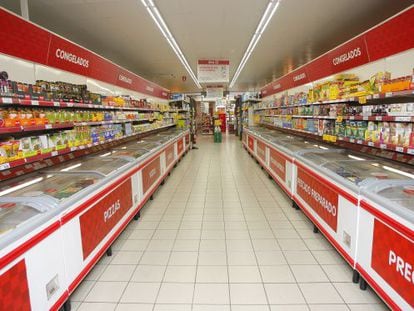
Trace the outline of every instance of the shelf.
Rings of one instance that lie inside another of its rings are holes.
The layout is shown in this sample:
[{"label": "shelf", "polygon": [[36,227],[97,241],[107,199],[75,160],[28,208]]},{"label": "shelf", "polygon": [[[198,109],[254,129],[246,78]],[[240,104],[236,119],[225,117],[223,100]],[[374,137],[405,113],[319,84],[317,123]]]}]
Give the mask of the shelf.
[{"label": "shelf", "polygon": [[[129,135],[125,135],[119,138],[115,139],[108,140],[104,142],[94,143],[73,147],[69,147],[56,151],[40,154],[34,156],[16,160],[11,162],[0,164],[0,171],[15,168],[24,165],[64,155],[74,152],[79,151],[86,151],[91,148],[99,146],[108,146],[113,143],[116,143],[128,138],[137,137],[143,134],[146,134],[157,131],[175,126],[175,124],[170,124],[158,128],[136,133]],[[7,174],[2,173],[3,177],[7,175]],[[87,153],[82,153],[83,155]]]},{"label": "shelf", "polygon": [[397,122],[414,122],[414,116],[343,116],[342,118],[346,120],[351,120],[362,121],[360,120],[367,121],[378,121]]},{"label": "shelf", "polygon": [[[414,148],[410,148],[399,146],[392,144],[387,144],[375,143],[363,140],[350,138],[347,137],[337,136],[337,142],[333,144],[337,144],[341,142],[349,143],[355,145],[357,145],[379,149],[387,151],[398,152],[396,153],[412,156],[414,155]],[[270,124],[266,123],[261,123],[261,125],[271,128],[275,129],[289,132],[293,133],[297,133],[305,137],[318,138],[322,141],[322,136],[317,133],[312,133],[304,130],[285,128]]]},{"label": "shelf", "polygon": [[13,134],[25,132],[36,131],[50,130],[63,129],[73,128],[75,123],[69,122],[66,123],[55,124],[37,125],[22,126],[12,127],[8,127],[0,128],[0,134]]},{"label": "shelf", "polygon": [[39,107],[44,107],[67,108],[77,108],[88,109],[111,110],[122,110],[139,111],[143,111],[160,112],[159,109],[146,108],[132,107],[120,107],[97,105],[81,103],[77,103],[58,101],[36,100],[26,99],[22,99],[7,97],[0,97],[0,104],[7,106],[8,105],[32,106]]},{"label": "shelf", "polygon": [[[25,132],[51,130],[72,128],[78,126],[90,126],[101,125],[118,124],[138,122],[147,121],[152,121],[156,119],[135,119],[133,120],[114,120],[108,121],[86,122],[69,122],[57,124],[36,125],[30,126],[26,126],[8,127],[0,128],[0,134],[13,134]],[[167,119],[173,119],[171,118],[164,118]]]},{"label": "shelf", "polygon": [[264,115],[264,117],[289,117],[287,116],[294,118],[300,118],[317,119],[332,119],[334,120],[338,117],[324,116],[316,116],[298,115]]},{"label": "shelf", "polygon": [[307,103],[291,105],[282,106],[262,107],[256,108],[253,110],[260,110],[284,108],[298,107],[316,105],[330,104],[353,103],[358,103],[362,98],[366,99],[367,103],[365,104],[382,104],[386,102],[392,102],[396,99],[400,104],[401,101],[406,102],[410,102],[414,101],[414,90],[404,90],[406,91],[401,91],[376,94],[358,97],[353,97],[342,99],[331,100],[314,102],[315,103]]},{"label": "shelf", "polygon": [[242,104],[247,103],[257,103],[263,101],[260,99],[248,99],[244,101],[242,101]]},{"label": "shelf", "polygon": [[[325,119],[338,120],[338,118],[342,118],[344,120],[367,121],[374,121],[397,122],[414,122],[414,116],[339,116],[335,117],[331,116],[317,116],[295,115],[291,115],[291,117],[294,118],[300,118],[321,119]],[[283,117],[290,116],[290,115],[262,115],[265,117]]]}]

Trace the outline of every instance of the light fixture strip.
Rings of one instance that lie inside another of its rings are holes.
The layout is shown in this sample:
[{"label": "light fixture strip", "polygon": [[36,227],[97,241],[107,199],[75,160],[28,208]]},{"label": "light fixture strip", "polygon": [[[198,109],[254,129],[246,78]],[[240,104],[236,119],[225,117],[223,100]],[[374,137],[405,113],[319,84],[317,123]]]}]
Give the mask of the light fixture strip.
[{"label": "light fixture strip", "polygon": [[182,64],[189,74],[197,86],[200,90],[202,87],[199,82],[191,68],[187,60],[181,50],[175,39],[171,33],[169,29],[161,15],[158,9],[152,0],[141,0],[142,4],[144,5],[148,12],[151,17],[154,21],[164,37],[167,41],[179,59]]},{"label": "light fixture strip", "polygon": [[281,0],[270,0],[266,8],[265,12],[264,12],[256,29],[244,54],[237,68],[229,86],[230,88],[233,87],[240,74],[252,53],[261,37],[261,36],[267,27],[272,17],[276,11],[278,7]]}]

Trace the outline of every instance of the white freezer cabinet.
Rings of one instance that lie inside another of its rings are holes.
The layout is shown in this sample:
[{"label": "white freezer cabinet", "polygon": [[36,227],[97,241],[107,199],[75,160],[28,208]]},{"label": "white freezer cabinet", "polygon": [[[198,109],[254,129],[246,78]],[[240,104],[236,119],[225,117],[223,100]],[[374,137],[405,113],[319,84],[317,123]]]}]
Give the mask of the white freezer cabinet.
[{"label": "white freezer cabinet", "polygon": [[270,175],[288,195],[292,197],[296,171],[294,161],[297,153],[304,150],[318,150],[321,145],[315,145],[304,139],[296,137],[279,132],[256,127],[245,131],[246,137],[244,143],[247,149],[252,154],[253,154]]},{"label": "white freezer cabinet", "polygon": [[[1,306],[13,306],[15,310],[48,310],[66,293],[67,282],[63,252],[64,247],[62,242],[64,238],[62,234],[59,216],[71,203],[73,199],[81,199],[87,188],[98,184],[102,181],[102,177],[95,174],[56,174],[36,173],[30,175],[13,185],[9,184],[0,190],[3,193],[13,189],[20,189],[0,197],[1,219],[2,234],[0,238],[0,290],[10,291],[2,294]],[[13,276],[18,270],[19,277]],[[18,289],[25,289],[20,293]]]},{"label": "white freezer cabinet", "polygon": [[56,310],[61,306],[129,222],[139,211],[177,161],[176,153],[178,144],[182,145],[181,157],[188,147],[185,143],[185,131],[169,131],[168,135],[158,135],[162,143],[155,139],[147,138],[143,141],[126,144],[113,149],[55,166],[5,182],[0,185],[0,292],[0,307],[12,306],[19,310]]},{"label": "white freezer cabinet", "polygon": [[360,187],[376,181],[381,178],[397,179],[405,179],[403,175],[387,172],[379,166],[378,162],[347,150],[334,148],[299,152],[295,162],[296,172],[296,177],[294,185],[294,200],[312,220],[349,264],[355,269],[358,245],[358,223]]},{"label": "white freezer cabinet", "polygon": [[369,284],[384,300],[393,310],[414,310],[414,181],[394,181],[384,180],[363,188],[361,195],[359,227],[359,240],[357,262],[357,270]]}]

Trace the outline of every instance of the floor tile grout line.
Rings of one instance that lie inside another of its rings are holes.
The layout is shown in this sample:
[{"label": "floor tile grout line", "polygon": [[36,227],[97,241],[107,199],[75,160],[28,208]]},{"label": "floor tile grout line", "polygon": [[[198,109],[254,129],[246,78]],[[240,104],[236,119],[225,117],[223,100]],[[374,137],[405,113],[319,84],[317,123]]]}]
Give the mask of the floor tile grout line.
[{"label": "floor tile grout line", "polygon": [[[268,310],[270,310],[270,302],[265,286],[262,273],[260,268],[256,251],[253,245],[250,230],[247,221],[243,206],[242,204],[242,213],[246,223],[247,227],[247,231],[249,235],[252,246],[253,252],[255,257],[257,269],[258,269],[261,280],[261,282],[266,299],[267,303]],[[232,169],[232,173],[234,180],[236,177],[234,176],[234,172]],[[237,190],[240,199],[240,192],[238,187]]]},{"label": "floor tile grout line", "polygon": [[[153,307],[153,311],[154,311],[158,300],[162,285],[163,285],[166,272],[168,268],[170,259],[171,259],[172,254],[175,243],[177,239],[178,233],[181,226],[182,220],[182,219],[184,216],[185,210],[187,207],[185,206],[183,214],[182,213],[180,224],[178,230],[177,229],[177,234],[174,240],[172,247],[170,251],[169,257],[165,266],[165,268],[163,276],[160,282],[160,285],[158,289],[157,295],[156,295]],[[174,193],[174,194],[178,191],[179,185],[181,183],[177,183],[176,189]],[[186,168],[186,172],[191,169],[191,166],[188,164]],[[185,172],[180,180],[180,181],[184,180],[185,176]],[[188,200],[188,196],[187,198],[187,202],[186,200],[185,205],[187,205]],[[164,214],[167,212],[168,208],[167,206],[166,212]]]}]

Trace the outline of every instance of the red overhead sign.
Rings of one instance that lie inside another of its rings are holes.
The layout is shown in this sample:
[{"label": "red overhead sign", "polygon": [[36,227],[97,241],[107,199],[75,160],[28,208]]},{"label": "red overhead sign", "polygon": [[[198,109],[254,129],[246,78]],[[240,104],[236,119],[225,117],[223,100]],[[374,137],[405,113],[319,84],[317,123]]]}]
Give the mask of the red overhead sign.
[{"label": "red overhead sign", "polygon": [[127,89],[148,95],[165,99],[169,98],[169,90],[164,88],[120,67],[108,60],[82,47],[37,26],[5,10],[0,8],[0,53],[56,68],[102,81],[113,85],[117,85]]},{"label": "red overhead sign", "polygon": [[275,80],[261,89],[261,93],[263,97],[269,96],[291,88],[305,84],[343,71],[363,65],[367,63],[399,53],[406,50],[414,48],[414,8],[411,8],[385,22],[339,46],[317,58],[305,65]]}]

